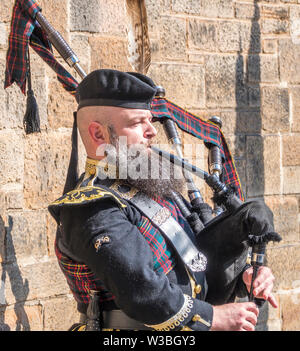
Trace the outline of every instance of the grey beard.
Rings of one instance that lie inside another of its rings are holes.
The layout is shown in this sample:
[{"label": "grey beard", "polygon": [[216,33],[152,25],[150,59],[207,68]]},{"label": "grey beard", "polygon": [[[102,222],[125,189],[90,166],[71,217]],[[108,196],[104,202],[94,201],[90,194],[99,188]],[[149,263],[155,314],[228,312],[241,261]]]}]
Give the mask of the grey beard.
[{"label": "grey beard", "polygon": [[[181,170],[172,163],[162,159],[163,158],[152,152],[149,154],[146,147],[144,149],[139,148],[137,152],[137,156],[130,156],[125,149],[119,148],[119,140],[114,130],[113,126],[108,126],[110,142],[115,148],[116,152],[115,156],[117,169],[120,169],[125,162],[127,166],[126,178],[119,178],[124,183],[132,186],[142,191],[149,196],[154,198],[158,196],[162,198],[168,198],[172,197],[172,192],[175,191],[181,194],[184,190],[185,182]],[[132,177],[131,174],[135,174],[135,177]],[[140,163],[134,162],[140,160]],[[150,146],[150,141],[147,145]],[[139,172],[133,172],[137,170]]]},{"label": "grey beard", "polygon": [[[158,169],[156,169],[158,174],[158,178],[151,177],[151,172],[153,168],[151,161],[153,154],[151,158],[149,155],[148,162],[148,170],[149,178],[133,178],[129,175],[126,180],[130,185],[144,192],[149,196],[154,198],[158,196],[164,198],[172,197],[172,192],[175,191],[181,193],[183,192],[185,183],[183,179],[175,177],[175,169],[173,164],[171,163],[170,172],[165,172],[164,169],[165,168],[161,158],[154,163],[156,168],[158,162]],[[129,166],[130,159],[127,160]]]}]

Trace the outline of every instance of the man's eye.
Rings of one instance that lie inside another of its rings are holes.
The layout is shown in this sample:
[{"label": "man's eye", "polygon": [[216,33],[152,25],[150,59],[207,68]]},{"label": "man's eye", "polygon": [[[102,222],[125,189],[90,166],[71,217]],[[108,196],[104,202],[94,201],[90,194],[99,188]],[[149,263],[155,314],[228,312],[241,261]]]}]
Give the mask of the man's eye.
[{"label": "man's eye", "polygon": [[132,122],[132,125],[137,125],[142,123],[142,121],[140,120],[136,120]]}]

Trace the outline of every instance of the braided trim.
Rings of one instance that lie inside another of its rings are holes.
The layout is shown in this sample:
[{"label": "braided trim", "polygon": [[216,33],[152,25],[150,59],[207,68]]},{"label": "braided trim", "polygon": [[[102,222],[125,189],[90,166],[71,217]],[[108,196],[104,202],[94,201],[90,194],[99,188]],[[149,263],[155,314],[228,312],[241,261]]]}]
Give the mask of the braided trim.
[{"label": "braided trim", "polygon": [[172,317],[166,321],[162,323],[154,325],[150,325],[144,324],[148,327],[153,328],[158,331],[169,331],[179,326],[188,316],[193,306],[193,301],[191,297],[187,295],[184,295],[184,301],[183,305],[179,311],[178,313],[177,313]]}]

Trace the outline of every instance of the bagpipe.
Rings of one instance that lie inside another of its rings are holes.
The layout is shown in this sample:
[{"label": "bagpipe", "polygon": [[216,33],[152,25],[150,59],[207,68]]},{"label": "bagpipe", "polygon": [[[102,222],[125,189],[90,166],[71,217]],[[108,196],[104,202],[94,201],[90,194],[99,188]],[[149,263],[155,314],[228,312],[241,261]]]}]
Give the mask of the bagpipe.
[{"label": "bagpipe", "polygon": [[[274,231],[272,211],[261,201],[245,201],[238,175],[225,138],[221,130],[222,122],[218,116],[214,116],[209,120],[204,120],[166,99],[164,89],[158,86],[151,110],[154,120],[162,122],[166,135],[177,155],[152,147],[153,152],[181,167],[187,185],[189,202],[183,200],[181,195],[173,192],[174,200],[194,231],[199,248],[208,258],[207,272],[208,290],[207,301],[213,304],[222,304],[232,300],[239,276],[245,266],[249,251],[251,251],[251,263],[254,267],[253,282],[259,267],[263,265],[266,246],[270,241],[280,241],[281,237]],[[56,31],[43,15],[39,6],[32,0],[16,0],[13,12],[6,67],[5,88],[16,81],[25,95],[26,81],[28,79],[27,106],[24,118],[25,133],[40,132],[38,110],[31,83],[29,55],[29,45],[56,73],[58,79],[66,90],[76,98],[77,81],[56,59],[52,49],[52,45],[68,65],[83,79],[87,75],[80,65],[77,57],[61,35]],[[146,74],[151,61],[149,40],[145,32],[147,28],[146,8],[142,0],[126,2],[128,11],[134,15],[132,21],[141,21],[140,25],[131,22],[131,29],[136,36],[145,39],[131,49],[138,57],[132,64],[136,71]],[[208,150],[208,172],[203,171],[188,162],[183,157],[182,146],[177,127],[203,141]],[[77,131],[75,117],[73,126],[71,159],[64,192],[73,189],[78,178],[74,166],[77,162]],[[201,177],[213,191],[214,209],[205,203],[193,180],[193,175]],[[251,287],[250,300],[253,300],[253,288]]]}]

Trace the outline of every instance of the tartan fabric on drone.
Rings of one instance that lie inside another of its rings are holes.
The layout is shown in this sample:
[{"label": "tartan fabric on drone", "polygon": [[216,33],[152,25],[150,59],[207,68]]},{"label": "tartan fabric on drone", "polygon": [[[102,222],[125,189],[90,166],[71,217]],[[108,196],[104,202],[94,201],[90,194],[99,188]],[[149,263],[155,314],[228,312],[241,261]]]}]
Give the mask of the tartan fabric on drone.
[{"label": "tartan fabric on drone", "polygon": [[152,107],[151,112],[154,118],[160,119],[161,118],[170,118],[177,124],[180,129],[202,140],[206,143],[211,143],[218,146],[220,149],[223,160],[223,180],[226,184],[234,186],[240,199],[244,201],[244,197],[238,175],[235,167],[234,162],[223,134],[219,127],[212,122],[203,120],[197,116],[178,106],[172,102],[164,98],[157,98],[152,100]]},{"label": "tartan fabric on drone", "polygon": [[30,0],[17,0],[14,6],[11,23],[11,31],[8,38],[9,44],[7,52],[5,79],[4,89],[16,82],[25,95],[26,87],[27,65],[26,63],[28,46],[29,39],[35,27],[35,21],[34,19],[37,13],[41,10],[37,4]]},{"label": "tartan fabric on drone", "polygon": [[[100,302],[109,301],[114,299],[114,296],[106,289],[101,280],[96,277],[87,265],[81,264],[74,261],[59,251],[56,242],[55,244],[55,252],[58,259],[59,265],[77,302],[87,304],[89,301],[89,290],[93,290],[100,291]],[[137,226],[143,236],[148,243],[153,256],[153,269],[157,272],[164,273],[166,274],[172,270],[176,264],[174,252],[167,244],[164,238],[158,229],[153,226],[148,218],[143,215]],[[183,228],[187,225],[185,220],[178,208],[173,202],[164,199],[156,198],[155,200],[162,206],[168,208],[174,218]]]},{"label": "tartan fabric on drone", "polygon": [[42,30],[40,26],[37,26],[31,36],[30,41],[30,45],[41,58],[56,72],[58,81],[63,85],[64,89],[70,93],[70,94],[75,95],[78,83],[72,76],[55,58],[52,52],[51,47],[52,46],[48,47],[44,44],[45,42],[46,34]]},{"label": "tartan fabric on drone", "polygon": [[9,35],[9,45],[7,53],[5,79],[4,89],[6,88],[15,82],[17,83],[24,95],[25,94],[26,88],[26,80],[28,71],[27,66],[27,52],[29,44],[37,53],[56,73],[59,80],[67,91],[74,95],[78,85],[77,81],[73,78],[55,58],[52,52],[52,46],[46,34],[35,20],[35,16],[42,9],[32,0],[17,0],[14,6],[11,23],[11,31]]}]

